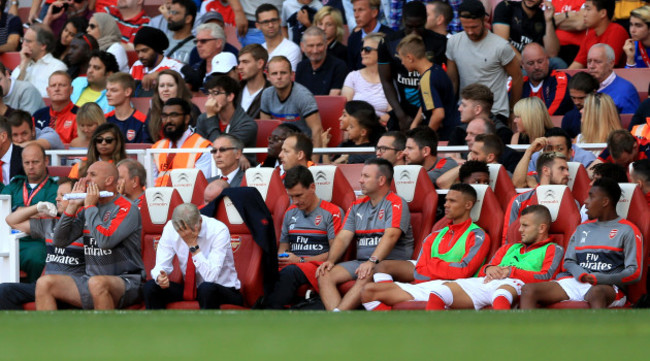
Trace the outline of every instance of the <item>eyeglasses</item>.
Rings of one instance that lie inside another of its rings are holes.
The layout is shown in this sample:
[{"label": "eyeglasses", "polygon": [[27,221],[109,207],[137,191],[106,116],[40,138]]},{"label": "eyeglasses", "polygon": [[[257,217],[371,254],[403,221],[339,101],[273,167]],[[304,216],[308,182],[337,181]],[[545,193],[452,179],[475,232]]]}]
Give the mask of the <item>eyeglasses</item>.
[{"label": "eyeglasses", "polygon": [[100,144],[104,143],[108,144],[112,144],[115,139],[116,138],[105,138],[99,137],[95,139],[95,144]]},{"label": "eyeglasses", "polygon": [[169,118],[177,118],[181,116],[183,116],[186,114],[182,113],[173,112],[171,113],[162,113],[161,115],[161,119],[163,120]]},{"label": "eyeglasses", "polygon": [[202,45],[210,41],[219,40],[215,38],[210,38],[208,39],[197,39],[193,40],[194,44],[202,44]]},{"label": "eyeglasses", "polygon": [[211,154],[215,154],[219,152],[222,153],[224,153],[228,151],[238,149],[234,147],[222,147],[220,148],[212,148],[210,151]]},{"label": "eyeglasses", "polygon": [[94,29],[98,27],[97,24],[90,23],[88,26],[90,29]]},{"label": "eyeglasses", "polygon": [[274,23],[276,23],[281,19],[277,18],[273,18],[271,19],[270,19],[262,21],[258,21],[257,23],[263,26],[265,26]]},{"label": "eyeglasses", "polygon": [[217,97],[218,96],[224,94],[228,94],[224,91],[212,90],[214,91],[206,91],[205,93],[209,96]]},{"label": "eyeglasses", "polygon": [[283,142],[286,138],[285,137],[273,136],[269,136],[268,139],[269,143]]},{"label": "eyeglasses", "polygon": [[181,14],[181,12],[176,10],[170,10],[167,12],[171,15],[176,15]]},{"label": "eyeglasses", "polygon": [[393,148],[384,146],[379,146],[375,149],[380,153],[384,153],[389,150],[395,151],[399,151],[398,150],[397,148]]},{"label": "eyeglasses", "polygon": [[361,52],[368,53],[369,53],[373,51],[377,51],[378,50],[377,48],[373,48],[369,46],[366,46],[361,48]]}]

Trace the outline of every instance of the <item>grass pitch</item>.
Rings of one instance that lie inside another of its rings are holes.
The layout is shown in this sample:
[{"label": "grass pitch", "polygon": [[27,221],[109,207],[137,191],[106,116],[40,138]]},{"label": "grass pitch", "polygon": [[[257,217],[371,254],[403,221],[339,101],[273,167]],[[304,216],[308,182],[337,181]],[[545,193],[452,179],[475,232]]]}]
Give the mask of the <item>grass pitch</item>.
[{"label": "grass pitch", "polygon": [[328,313],[324,312],[236,311],[168,311],[82,312],[78,311],[40,312],[0,312],[0,360],[309,360],[504,360],[641,360],[647,357],[646,341],[650,335],[650,310],[606,310],[600,311],[578,310],[539,310],[534,312],[455,311],[445,312],[421,312],[417,311]]}]

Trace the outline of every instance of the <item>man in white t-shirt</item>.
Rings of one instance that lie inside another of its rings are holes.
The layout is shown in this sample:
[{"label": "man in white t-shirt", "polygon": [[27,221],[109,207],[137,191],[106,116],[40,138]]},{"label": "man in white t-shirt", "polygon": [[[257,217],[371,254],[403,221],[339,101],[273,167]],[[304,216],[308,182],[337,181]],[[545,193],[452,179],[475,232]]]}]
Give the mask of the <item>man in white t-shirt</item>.
[{"label": "man in white t-shirt", "polygon": [[256,27],[263,32],[265,41],[262,45],[268,52],[268,57],[271,58],[277,55],[282,55],[288,58],[291,64],[292,69],[295,73],[296,68],[302,57],[301,51],[298,45],[283,37],[280,25],[280,15],[278,9],[274,6],[270,4],[264,4],[256,9]]}]

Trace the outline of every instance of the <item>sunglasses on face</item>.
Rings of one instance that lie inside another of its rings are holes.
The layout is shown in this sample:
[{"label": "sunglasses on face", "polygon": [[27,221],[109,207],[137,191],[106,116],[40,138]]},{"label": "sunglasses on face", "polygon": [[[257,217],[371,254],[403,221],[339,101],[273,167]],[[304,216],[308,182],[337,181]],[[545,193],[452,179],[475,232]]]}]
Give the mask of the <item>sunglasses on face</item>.
[{"label": "sunglasses on face", "polygon": [[98,144],[106,143],[107,144],[112,144],[115,139],[116,138],[102,138],[100,137],[95,139],[95,143]]},{"label": "sunglasses on face", "polygon": [[223,147],[219,148],[214,148],[210,150],[211,155],[212,154],[216,154],[218,152],[220,153],[224,153],[228,151],[236,149],[235,147]]},{"label": "sunglasses on face", "polygon": [[362,47],[361,50],[364,53],[372,53],[370,52],[375,51],[378,49],[374,48],[373,48],[369,46],[364,46],[366,47]]}]

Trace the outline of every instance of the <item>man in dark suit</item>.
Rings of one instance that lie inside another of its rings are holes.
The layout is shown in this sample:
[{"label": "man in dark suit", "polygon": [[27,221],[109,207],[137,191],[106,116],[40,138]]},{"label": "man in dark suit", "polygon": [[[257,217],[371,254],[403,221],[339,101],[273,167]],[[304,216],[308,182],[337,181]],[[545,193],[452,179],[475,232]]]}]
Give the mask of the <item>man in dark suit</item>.
[{"label": "man in dark suit", "polygon": [[23,169],[22,156],[22,147],[12,144],[11,137],[11,127],[3,117],[0,121],[0,165],[1,169],[0,176],[0,190],[10,183],[11,178],[17,175],[26,175]]},{"label": "man in dark suit", "polygon": [[348,40],[348,69],[351,71],[360,69],[364,67],[361,63],[361,51],[363,40],[367,34],[378,32],[386,34],[393,33],[392,29],[378,22],[378,18],[381,0],[352,0],[354,12],[354,16],[357,26],[350,34]]},{"label": "man in dark suit", "polygon": [[230,134],[221,134],[214,140],[211,152],[218,169],[218,173],[216,177],[208,178],[209,183],[218,180],[224,180],[229,183],[229,187],[239,187],[243,178],[244,172],[240,167],[240,160],[242,157],[243,144],[240,139]]}]

